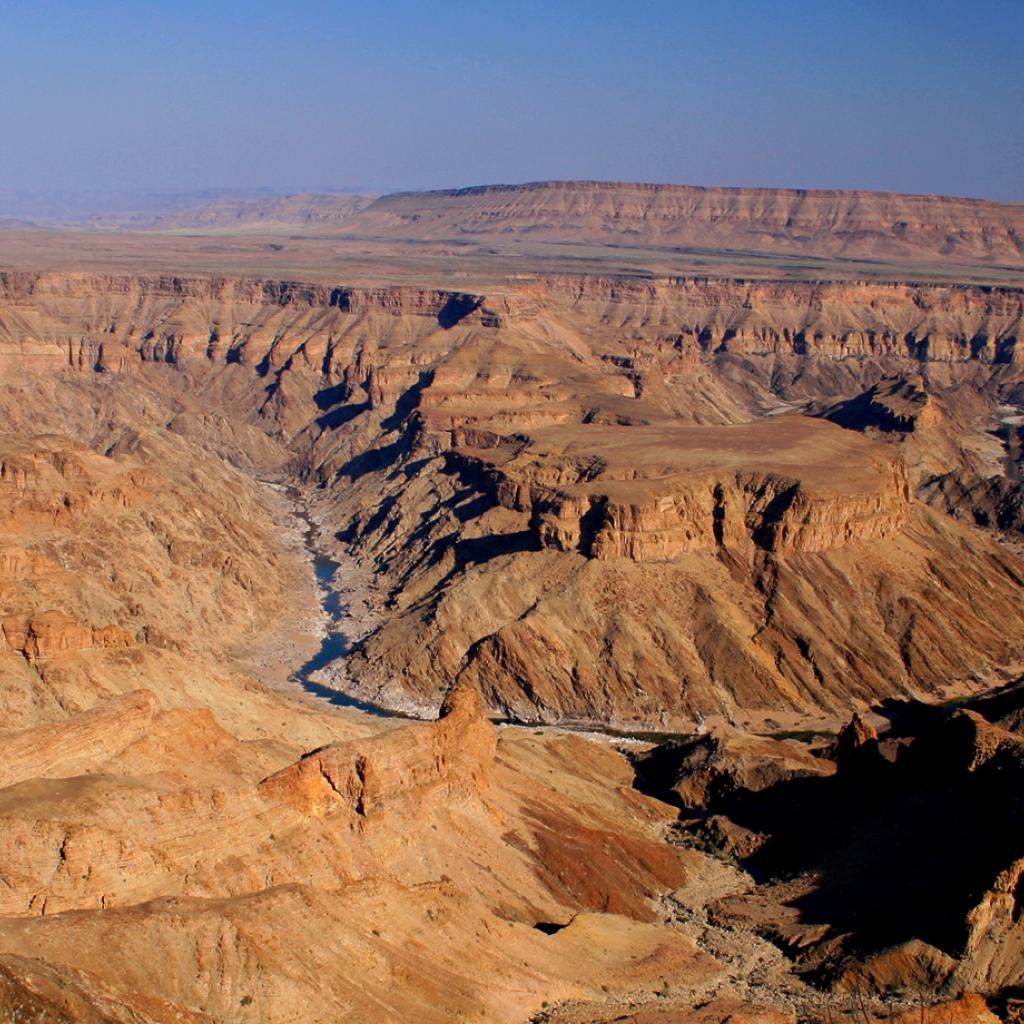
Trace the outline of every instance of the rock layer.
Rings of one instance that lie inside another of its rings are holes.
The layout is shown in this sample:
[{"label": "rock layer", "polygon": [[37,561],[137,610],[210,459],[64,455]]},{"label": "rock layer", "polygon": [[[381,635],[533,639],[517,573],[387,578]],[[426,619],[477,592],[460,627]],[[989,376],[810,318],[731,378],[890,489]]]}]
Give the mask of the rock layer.
[{"label": "rock layer", "polygon": [[413,726],[394,730],[371,743],[356,741],[315,750],[295,764],[261,782],[260,791],[266,798],[284,803],[317,818],[327,813],[341,813],[351,816],[367,817],[390,812],[397,803],[407,804],[410,810],[421,811],[433,797],[452,804],[462,797],[479,796],[487,781],[496,750],[496,736],[474,691],[462,687],[451,692],[442,707],[438,722],[428,727]]},{"label": "rock layer", "polygon": [[583,181],[552,181],[513,185],[498,185],[382,196],[344,226],[349,234],[390,238],[451,239],[477,236],[499,238],[523,233],[534,239],[610,244],[698,246],[702,248],[751,248],[777,253],[855,254],[865,256],[942,257],[948,260],[983,258],[1021,264],[1024,254],[1024,215],[1018,205],[957,198],[861,192],[691,187],[687,186]]},{"label": "rock layer", "polygon": [[[683,726],[696,715],[833,714],[855,702],[912,687],[965,686],[1014,656],[1013,645],[976,611],[993,595],[1014,619],[1020,612],[1013,558],[918,511],[911,492],[925,470],[904,468],[907,453],[805,417],[766,415],[828,396],[865,395],[871,422],[915,425],[912,436],[942,437],[961,422],[928,397],[938,387],[963,391],[960,381],[1010,396],[1020,376],[1013,360],[1023,305],[1019,291],[942,286],[550,278],[487,292],[380,286],[354,288],[226,278],[7,274],[0,336],[12,375],[108,382],[115,374],[184,389],[207,411],[166,416],[169,431],[263,463],[282,458],[266,434],[287,444],[302,476],[324,486],[319,512],[375,572],[392,608],[384,625],[348,663],[362,695],[388,703],[433,705],[458,678],[471,682],[503,713]],[[917,390],[875,383],[899,368],[928,371]],[[928,471],[961,466],[952,442],[929,456]],[[848,613],[835,603],[839,591],[850,596]]]},{"label": "rock layer", "polygon": [[[528,515],[538,547],[576,552],[602,560],[667,561],[687,551],[760,548],[772,552],[821,552],[858,540],[884,539],[898,534],[905,520],[910,494],[901,461],[806,419],[778,417],[758,426],[696,427],[547,429],[532,431],[529,440],[497,446],[495,451],[455,448],[452,464],[469,479],[482,478],[499,505]],[[837,463],[849,467],[840,481],[831,472]]]}]

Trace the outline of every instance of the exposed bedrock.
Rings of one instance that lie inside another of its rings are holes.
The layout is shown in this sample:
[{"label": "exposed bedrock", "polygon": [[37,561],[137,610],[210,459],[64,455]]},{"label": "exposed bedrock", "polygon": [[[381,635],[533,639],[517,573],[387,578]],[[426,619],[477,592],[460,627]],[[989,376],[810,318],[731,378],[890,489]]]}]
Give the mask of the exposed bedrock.
[{"label": "exposed bedrock", "polygon": [[[492,709],[526,718],[593,720],[687,728],[698,715],[765,721],[774,715],[830,717],[889,694],[977,687],[1017,655],[1024,612],[1019,561],[981,534],[920,506],[911,493],[922,472],[905,468],[914,450],[865,435],[861,419],[895,435],[933,435],[960,421],[928,397],[935,392],[978,395],[976,419],[1024,390],[1013,358],[1023,316],[1020,290],[868,283],[812,284],[702,280],[537,279],[484,292],[388,287],[358,289],[224,278],[9,274],[0,278],[0,352],[9,372],[11,416],[48,404],[70,417],[61,395],[69,389],[108,389],[115,370],[132,370],[146,416],[178,438],[280,474],[287,445],[290,478],[320,485],[315,510],[326,540],[345,548],[375,575],[381,624],[358,644],[344,684],[381,703],[431,707],[456,680],[474,683]],[[847,400],[851,429],[794,412],[812,402],[818,412]],[[97,398],[91,416],[73,421],[90,439],[104,437],[110,412]],[[929,455],[928,472],[957,468],[961,452],[952,443]],[[13,461],[9,484],[23,487],[38,467]],[[89,499],[118,507],[114,482]],[[142,478],[120,488],[129,498],[149,486]],[[922,385],[881,383],[919,372]],[[160,398],[141,397],[154,381]]]},{"label": "exposed bedrock", "polygon": [[[883,539],[896,535],[904,523],[910,494],[901,458],[854,436],[842,435],[823,424],[803,417],[778,417],[755,426],[631,428],[595,427],[580,431],[533,431],[530,440],[494,451],[454,448],[450,462],[470,479],[478,479],[503,507],[530,514],[530,528],[538,546],[579,553],[601,560],[668,561],[682,552],[719,549],[820,552],[857,540]],[[847,473],[835,474],[836,465],[846,465]]]},{"label": "exposed bedrock", "polygon": [[486,719],[477,694],[468,688],[457,688],[448,695],[434,724],[396,729],[370,742],[356,740],[319,749],[260,783],[260,793],[267,799],[284,803],[306,814],[321,818],[325,813],[338,812],[363,818],[393,811],[397,808],[420,814],[432,799],[439,796],[448,804],[475,797],[486,787],[498,742],[494,726]]},{"label": "exposed bedrock", "polygon": [[[411,696],[427,703],[443,680],[473,681],[494,707],[523,718],[604,720],[688,729],[696,716],[767,720],[778,714],[828,716],[906,689],[933,694],[948,685],[972,685],[1018,654],[1017,643],[986,611],[996,604],[1016,622],[1024,615],[1023,571],[1013,554],[909,498],[898,460],[882,449],[866,496],[855,489],[860,468],[847,452],[846,494],[832,492],[804,509],[790,496],[770,510],[765,492],[759,508],[715,521],[715,487],[706,484],[701,518],[673,519],[674,534],[638,528],[616,535],[611,516],[595,522],[589,543],[577,547],[582,518],[560,520],[561,533],[531,505],[506,505],[458,471],[446,473],[414,452],[385,473],[383,503],[360,506],[365,489],[382,483],[369,475],[324,497],[325,505],[354,516],[347,537],[391,584],[388,620],[361,644],[349,666],[362,693],[398,703]],[[819,421],[813,431],[874,454],[875,444]],[[718,506],[742,493],[720,489]],[[823,485],[808,473],[807,489]],[[589,485],[614,490],[600,478]]]},{"label": "exposed bedrock", "polygon": [[[306,355],[336,363],[346,350],[339,338],[355,321],[377,316],[422,319],[428,328],[530,326],[542,332],[553,317],[567,329],[586,319],[594,327],[614,330],[618,350],[628,356],[637,343],[654,343],[657,351],[677,357],[715,353],[823,355],[831,358],[890,357],[909,360],[1015,362],[1024,306],[1022,291],[1010,288],[865,282],[795,283],[666,278],[645,282],[573,277],[538,279],[520,286],[499,285],[489,294],[401,286],[362,288],[229,278],[0,272],[0,353],[8,364],[13,359],[29,365],[130,370],[144,360],[173,362],[190,359],[241,362],[277,370],[309,345]],[[377,335],[395,332],[376,326]]]},{"label": "exposed bedrock", "polygon": [[724,926],[769,926],[771,938],[804,970],[843,989],[892,990],[903,986],[994,994],[1024,982],[1024,925],[1020,911],[1024,869],[1018,836],[1024,810],[1018,785],[1024,765],[1022,736],[1002,726],[1001,720],[1019,720],[1022,693],[1019,681],[958,708],[892,701],[882,705],[873,725],[855,716],[832,744],[819,743],[814,756],[800,743],[747,735],[722,727],[696,738],[659,747],[637,760],[641,788],[676,801],[695,841],[738,860],[764,881],[755,892],[723,899],[711,912]]},{"label": "exposed bedrock", "polygon": [[904,260],[993,261],[1019,266],[1024,258],[1024,215],[1017,204],[1002,204],[963,198],[855,191],[728,188],[590,181],[542,181],[515,185],[491,185],[450,190],[398,193],[379,197],[343,225],[342,230],[357,237],[439,239],[489,238],[507,243],[514,238],[621,246],[695,246],[703,250],[755,251],[812,255],[853,255]]}]

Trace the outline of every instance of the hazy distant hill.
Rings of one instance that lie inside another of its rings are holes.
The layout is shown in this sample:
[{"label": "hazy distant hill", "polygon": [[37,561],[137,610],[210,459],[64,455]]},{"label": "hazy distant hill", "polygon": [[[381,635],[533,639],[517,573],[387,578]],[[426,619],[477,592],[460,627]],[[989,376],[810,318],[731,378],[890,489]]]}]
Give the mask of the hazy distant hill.
[{"label": "hazy distant hill", "polygon": [[446,191],[397,193],[379,198],[343,226],[346,234],[397,239],[499,238],[523,235],[537,240],[614,245],[675,246],[889,259],[916,258],[985,261],[1024,265],[1024,204],[1001,204],[983,200],[870,192],[719,188],[584,181],[486,186]]},{"label": "hazy distant hill", "polygon": [[292,227],[310,223],[338,225],[368,205],[379,194],[348,192],[277,194],[266,192],[235,192],[219,190],[165,194],[158,193],[48,192],[29,193],[0,188],[0,229],[20,229],[43,226],[111,230],[233,229],[267,225]]},{"label": "hazy distant hill", "polygon": [[110,230],[273,232],[313,229],[316,233],[389,242],[470,241],[486,244],[530,241],[628,249],[691,249],[766,255],[877,260],[901,265],[910,263],[981,264],[1024,269],[1024,204],[1005,204],[975,199],[876,192],[722,188],[622,183],[556,181],[380,195],[351,192],[275,195],[162,196],[161,202],[65,219],[64,223]]},{"label": "hazy distant hill", "polygon": [[376,194],[348,193],[301,194],[250,199],[226,199],[214,201],[189,209],[178,210],[156,218],[151,226],[157,229],[226,229],[265,225],[291,225],[322,224],[326,226],[337,226],[347,221],[374,201]]}]

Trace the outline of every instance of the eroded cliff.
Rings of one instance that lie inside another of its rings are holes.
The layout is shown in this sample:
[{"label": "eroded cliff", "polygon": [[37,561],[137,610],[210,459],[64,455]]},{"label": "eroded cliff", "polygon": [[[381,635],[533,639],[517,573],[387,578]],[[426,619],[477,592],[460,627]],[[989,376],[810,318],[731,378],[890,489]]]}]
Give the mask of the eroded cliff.
[{"label": "eroded cliff", "polygon": [[[962,423],[949,401],[961,386],[978,392],[977,422],[1022,387],[1013,356],[1021,312],[1017,292],[848,285],[839,290],[700,281],[535,280],[513,289],[342,287],[219,278],[25,274],[3,278],[0,472],[4,763],[0,776],[0,1010],[44,1019],[202,1022],[353,1018],[382,1021],[657,1019],[669,1014],[791,1023],[821,1000],[793,970],[789,941],[815,925],[783,909],[770,936],[748,906],[757,888],[734,864],[681,845],[675,807],[637,791],[634,767],[609,741],[490,724],[485,712],[687,729],[710,717],[779,727],[848,716],[850,708],[908,691],[930,697],[979,688],[1013,658],[1024,609],[1021,562],[992,539],[919,503],[914,448],[798,411],[823,412],[846,398],[913,439]],[[385,623],[361,641],[341,682],[380,700],[432,710],[449,694],[438,722],[401,724],[302,701],[258,684],[241,651],[303,624],[310,566],[273,493],[258,478],[304,487],[324,545],[345,549],[373,574]],[[971,907],[957,988],[994,992],[1015,978],[1003,938],[1017,942],[1015,863],[1001,864]],[[835,774],[811,751],[787,749],[785,764],[731,771],[730,756],[770,757],[784,740],[750,737],[715,749],[683,787],[690,804],[734,786],[759,792]],[[983,781],[1020,746],[979,726],[964,745]],[[985,1005],[969,996],[953,1004],[958,1020],[990,1023]],[[931,461],[960,466],[956,450],[927,441]],[[719,820],[727,835],[756,845],[753,828]],[[911,369],[921,384],[878,384]],[[952,968],[940,947],[925,965]]]},{"label": "eroded cliff", "polygon": [[[169,429],[279,468],[285,444],[301,477],[322,484],[316,514],[374,571],[389,614],[350,660],[347,684],[385,703],[434,705],[456,679],[474,682],[497,710],[525,717],[598,719],[682,727],[696,715],[835,715],[850,702],[913,688],[968,685],[1016,657],[1015,644],[980,612],[992,598],[1015,620],[1021,613],[1018,567],[1009,552],[918,507],[913,496],[923,473],[911,449],[883,445],[818,419],[778,414],[814,398],[819,404],[861,393],[888,373],[925,372],[930,386],[951,394],[990,381],[993,402],[1015,394],[1022,297],[1012,289],[862,284],[803,285],[713,280],[547,279],[485,293],[387,286],[356,288],[220,278],[7,274],[0,340],[10,372],[107,380],[114,372],[184,389],[211,413],[168,416]],[[892,392],[869,399],[898,426],[913,395]],[[962,469],[963,455],[941,444],[929,450],[929,471]]]},{"label": "eroded cliff", "polygon": [[343,226],[349,235],[404,239],[506,238],[519,235],[558,242],[579,241],[601,244],[697,246],[703,248],[759,249],[775,253],[854,254],[865,256],[1003,260],[1020,267],[1024,253],[1024,214],[1017,205],[948,197],[865,192],[727,188],[586,181],[549,181],[515,185],[496,185],[382,196]]}]

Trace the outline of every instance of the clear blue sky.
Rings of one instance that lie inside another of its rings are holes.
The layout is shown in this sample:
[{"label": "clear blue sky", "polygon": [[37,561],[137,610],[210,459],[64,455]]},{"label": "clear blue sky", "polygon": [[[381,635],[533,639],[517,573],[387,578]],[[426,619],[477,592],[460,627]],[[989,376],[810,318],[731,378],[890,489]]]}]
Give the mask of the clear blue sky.
[{"label": "clear blue sky", "polygon": [[0,0],[0,190],[98,190],[297,189],[355,186],[384,190],[559,178],[587,178],[762,186],[870,188],[1024,199],[1024,0],[589,0],[294,2]]}]

